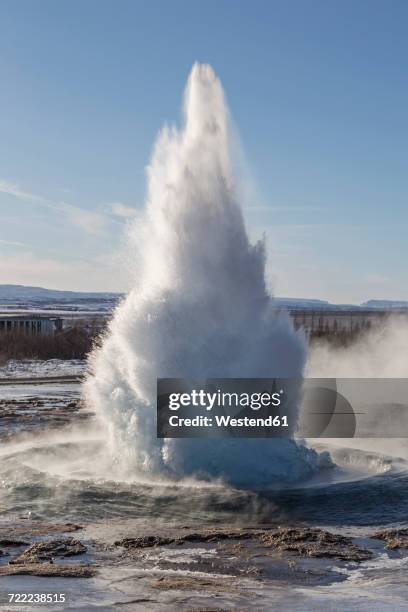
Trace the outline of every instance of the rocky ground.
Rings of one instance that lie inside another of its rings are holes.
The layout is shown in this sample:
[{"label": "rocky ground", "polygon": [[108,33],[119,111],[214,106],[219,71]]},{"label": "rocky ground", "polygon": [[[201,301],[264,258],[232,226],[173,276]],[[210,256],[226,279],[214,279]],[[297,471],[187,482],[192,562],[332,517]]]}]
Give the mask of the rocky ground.
[{"label": "rocky ground", "polygon": [[[12,519],[0,518],[0,609],[15,610],[15,606],[6,608],[8,593],[32,592],[66,593],[67,603],[47,607],[48,611],[97,609],[101,612],[114,609],[135,610],[261,610],[281,607],[292,610],[304,610],[301,591],[344,585],[351,571],[358,575],[361,568],[374,563],[382,556],[404,560],[408,550],[408,528],[364,532],[364,537],[354,537],[358,530],[351,534],[341,529],[326,530],[299,523],[250,525],[240,516],[245,526],[233,527],[220,521],[216,528],[199,528],[181,523],[179,527],[153,527],[149,518],[142,528],[135,518],[128,520],[123,517],[96,520],[85,513],[73,516],[70,520],[82,523],[68,522],[70,506],[60,522],[42,520],[46,513],[36,516],[35,512],[19,515],[19,503],[15,499],[16,513]],[[77,397],[61,394],[0,398],[0,443],[90,420],[93,416]],[[128,502],[126,497],[122,500],[124,511]],[[34,605],[18,609],[31,611]]]},{"label": "rocky ground", "polygon": [[401,528],[399,529],[392,529],[380,531],[376,532],[372,537],[374,539],[379,539],[384,541],[386,550],[408,549],[408,528]]},{"label": "rocky ground", "polygon": [[82,529],[80,526],[69,523],[65,525],[34,523],[24,521],[20,525],[13,527],[0,527],[0,577],[14,575],[27,575],[49,577],[55,576],[72,577],[92,577],[96,572],[87,564],[73,564],[65,565],[59,561],[68,557],[83,555],[87,551],[87,547],[78,540],[71,537],[62,537],[54,538],[52,534],[64,534]]},{"label": "rocky ground", "polygon": [[[178,568],[190,566],[197,570],[211,574],[230,575],[262,576],[265,571],[260,561],[264,558],[277,560],[279,565],[286,564],[293,574],[306,567],[305,562],[309,559],[328,559],[344,562],[358,563],[372,558],[376,552],[355,542],[353,538],[316,528],[304,527],[289,527],[218,529],[208,529],[201,531],[192,531],[186,527],[185,533],[176,532],[164,535],[155,534],[124,537],[111,543],[98,540],[82,542],[79,536],[84,527],[72,523],[60,524],[48,524],[25,520],[16,525],[0,526],[0,576],[23,574],[50,576],[90,577],[95,575],[101,565],[105,565],[109,559],[111,563],[133,566],[142,562],[145,567],[158,563],[162,568],[174,565]],[[408,548],[407,529],[383,531],[375,534],[371,538],[385,541],[385,549]],[[86,564],[66,564],[66,560],[74,557],[87,560]],[[184,550],[189,551],[183,562]],[[75,532],[75,537],[66,535]],[[103,564],[101,560],[101,551],[103,551]],[[156,588],[164,588],[163,583]]]},{"label": "rocky ground", "polygon": [[54,430],[75,422],[88,420],[94,414],[85,409],[80,399],[68,397],[56,397],[26,396],[28,397],[0,399],[0,442],[15,439],[18,434],[44,430]]}]

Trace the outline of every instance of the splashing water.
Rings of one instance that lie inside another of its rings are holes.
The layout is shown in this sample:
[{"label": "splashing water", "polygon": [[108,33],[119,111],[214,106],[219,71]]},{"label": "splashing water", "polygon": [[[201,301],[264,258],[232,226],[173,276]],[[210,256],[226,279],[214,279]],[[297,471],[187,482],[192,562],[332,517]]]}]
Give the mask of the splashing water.
[{"label": "splashing water", "polygon": [[[131,231],[135,246],[130,255],[137,269],[137,284],[116,311],[102,345],[91,357],[91,373],[85,384],[86,397],[107,425],[108,450],[120,472],[178,478],[192,475],[204,478],[222,478],[231,484],[256,488],[280,481],[295,481],[312,473],[318,467],[319,455],[291,440],[261,439],[156,439],[156,377],[204,378],[209,377],[281,377],[302,375],[306,352],[304,338],[295,332],[286,314],[273,312],[271,296],[266,291],[264,273],[265,256],[263,242],[251,245],[248,240],[234,184],[230,152],[228,114],[221,85],[210,66],[195,64],[192,70],[185,93],[185,124],[182,130],[165,128],[158,138],[148,170],[148,196],[143,220],[135,223]],[[296,401],[289,410],[296,414]]]}]

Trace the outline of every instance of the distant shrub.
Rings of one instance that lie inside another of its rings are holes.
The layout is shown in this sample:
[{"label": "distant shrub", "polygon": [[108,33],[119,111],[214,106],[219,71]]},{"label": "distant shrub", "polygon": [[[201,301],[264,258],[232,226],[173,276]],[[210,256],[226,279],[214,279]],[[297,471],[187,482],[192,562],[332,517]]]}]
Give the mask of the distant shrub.
[{"label": "distant shrub", "polygon": [[357,341],[369,331],[370,327],[368,326],[361,326],[357,325],[351,330],[330,330],[324,329],[315,331],[310,334],[310,340],[311,344],[323,340],[336,347],[346,347]]},{"label": "distant shrub", "polygon": [[79,327],[73,327],[71,329],[48,336],[46,335],[31,335],[18,332],[1,333],[0,338],[0,365],[5,363],[8,359],[22,359],[26,358],[39,359],[84,359],[91,350],[97,337],[97,333],[91,333],[87,330]]}]

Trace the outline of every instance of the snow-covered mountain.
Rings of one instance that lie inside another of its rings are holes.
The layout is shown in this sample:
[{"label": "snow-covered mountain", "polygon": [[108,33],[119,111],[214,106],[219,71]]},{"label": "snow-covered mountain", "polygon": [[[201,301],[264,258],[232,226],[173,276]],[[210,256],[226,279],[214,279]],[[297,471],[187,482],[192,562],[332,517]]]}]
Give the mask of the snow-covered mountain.
[{"label": "snow-covered mountain", "polygon": [[[67,291],[20,285],[0,284],[0,310],[10,310],[14,309],[25,310],[39,309],[44,310],[54,310],[110,312],[124,295],[120,293],[106,292],[89,292]],[[325,310],[380,309],[408,308],[408,301],[378,300],[368,300],[360,305],[344,304],[333,304],[326,300],[301,298],[276,297],[275,302],[278,307],[296,310]]]},{"label": "snow-covered mountain", "polygon": [[57,290],[37,287],[7,284],[9,285],[0,285],[0,309],[5,310],[57,310],[80,311],[93,311],[104,312],[111,311],[122,296],[122,294],[105,292],[82,292]]},{"label": "snow-covered mountain", "polygon": [[0,300],[12,300],[23,299],[40,300],[49,299],[53,300],[96,299],[109,299],[116,298],[121,294],[105,292],[84,292],[57,290],[38,287],[19,285],[0,285]]},{"label": "snow-covered mountain", "polygon": [[359,305],[345,304],[333,304],[325,300],[316,299],[294,298],[276,297],[275,301],[280,307],[289,309],[316,310],[345,310],[358,309]]},{"label": "snow-covered mountain", "polygon": [[365,302],[360,305],[363,307],[368,308],[387,309],[385,310],[394,309],[408,309],[408,301],[387,300],[373,299]]}]

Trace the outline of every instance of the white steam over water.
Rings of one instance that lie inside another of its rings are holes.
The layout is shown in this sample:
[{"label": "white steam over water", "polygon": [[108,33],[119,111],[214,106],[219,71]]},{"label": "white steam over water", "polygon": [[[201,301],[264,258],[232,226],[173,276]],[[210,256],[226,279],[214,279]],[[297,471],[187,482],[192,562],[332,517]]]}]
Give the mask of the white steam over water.
[{"label": "white steam over water", "polygon": [[382,326],[375,328],[351,345],[341,348],[333,348],[328,342],[322,341],[314,346],[309,355],[306,367],[306,375],[310,377],[367,378],[408,378],[408,316],[396,315],[389,317]]},{"label": "white steam over water", "polygon": [[[228,114],[221,85],[210,66],[196,64],[191,71],[185,94],[185,121],[183,129],[165,128],[158,138],[148,170],[148,194],[143,220],[132,227],[133,243],[139,245],[128,257],[134,262],[137,284],[116,311],[102,346],[91,357],[91,373],[85,385],[87,400],[97,411],[107,426],[110,453],[119,472],[179,478],[192,475],[211,479],[221,477],[232,484],[257,487],[280,481],[296,481],[312,473],[318,467],[319,455],[289,440],[224,439],[220,440],[178,439],[157,440],[156,435],[156,377],[249,377],[302,376],[306,354],[304,339],[294,331],[288,316],[272,312],[272,299],[265,288],[264,267],[265,263],[264,244],[249,244],[236,191],[231,163]],[[295,415],[298,406],[295,400],[290,408]]]},{"label": "white steam over water", "polygon": [[[309,353],[304,374],[308,377],[349,378],[370,378],[374,379],[389,378],[408,378],[408,316],[404,314],[394,315],[387,317],[383,324],[371,330],[349,346],[341,347],[334,347],[324,340],[314,344]],[[400,415],[399,425],[402,438],[351,439],[325,440],[329,445],[346,446],[408,459],[408,438],[404,437],[408,429],[408,418],[406,411]],[[385,405],[384,410],[389,409]]]}]

